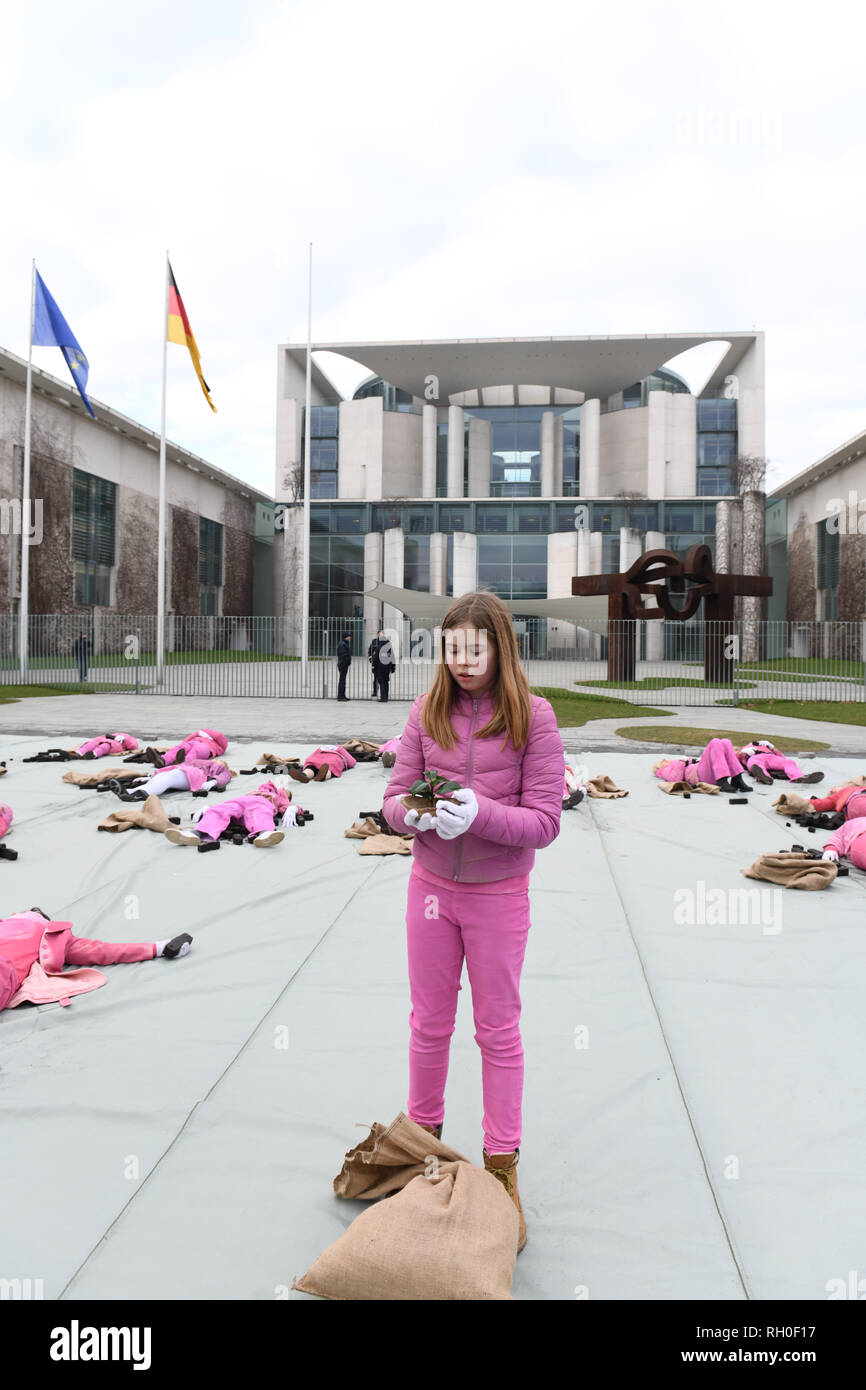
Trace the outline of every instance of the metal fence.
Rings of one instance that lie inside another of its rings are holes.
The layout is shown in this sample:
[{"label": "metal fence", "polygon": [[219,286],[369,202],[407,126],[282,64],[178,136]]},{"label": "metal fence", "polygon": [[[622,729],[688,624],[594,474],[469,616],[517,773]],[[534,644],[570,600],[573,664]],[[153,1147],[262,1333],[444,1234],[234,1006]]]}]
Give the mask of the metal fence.
[{"label": "metal fence", "polygon": [[[849,702],[866,700],[866,622],[763,622],[758,624],[649,621],[567,623],[558,620],[518,617],[513,620],[521,658],[531,686],[621,698],[649,706],[726,704],[758,699]],[[337,691],[336,645],[349,632],[353,657],[345,688],[350,699],[371,699],[373,685],[367,650],[378,629],[360,619],[310,619],[306,687],[302,680],[300,626],[288,617],[168,617],[162,679],[156,665],[156,616],[96,613],[91,623],[89,615],[30,615],[29,658],[24,672],[18,662],[18,617],[0,614],[0,684],[44,685],[101,692],[277,698],[335,698]],[[398,662],[390,683],[390,699],[409,700],[430,687],[439,657],[438,629],[416,628],[405,618],[396,629],[385,628]]]}]

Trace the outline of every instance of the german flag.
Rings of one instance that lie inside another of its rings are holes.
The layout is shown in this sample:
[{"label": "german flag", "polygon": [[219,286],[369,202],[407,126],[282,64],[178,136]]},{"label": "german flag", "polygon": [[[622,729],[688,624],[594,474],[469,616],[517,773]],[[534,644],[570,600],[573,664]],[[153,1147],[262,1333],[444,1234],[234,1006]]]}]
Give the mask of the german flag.
[{"label": "german flag", "polygon": [[200,363],[200,355],[173,272],[169,262],[169,275],[170,279],[167,336],[168,341],[184,345],[188,348],[193,364],[207,402],[215,414],[217,409],[210,398],[210,390],[203,376]]}]

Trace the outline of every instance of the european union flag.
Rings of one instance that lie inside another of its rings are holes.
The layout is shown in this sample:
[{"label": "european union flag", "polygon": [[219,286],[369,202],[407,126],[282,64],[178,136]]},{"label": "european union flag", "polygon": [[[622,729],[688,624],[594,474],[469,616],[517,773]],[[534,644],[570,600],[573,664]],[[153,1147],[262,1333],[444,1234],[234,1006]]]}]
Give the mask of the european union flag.
[{"label": "european union flag", "polygon": [[40,275],[36,271],[35,302],[33,332],[33,345],[59,346],[68,365],[74,382],[90,415],[96,419],[86,394],[89,366],[88,361],[61,311],[45,285]]}]

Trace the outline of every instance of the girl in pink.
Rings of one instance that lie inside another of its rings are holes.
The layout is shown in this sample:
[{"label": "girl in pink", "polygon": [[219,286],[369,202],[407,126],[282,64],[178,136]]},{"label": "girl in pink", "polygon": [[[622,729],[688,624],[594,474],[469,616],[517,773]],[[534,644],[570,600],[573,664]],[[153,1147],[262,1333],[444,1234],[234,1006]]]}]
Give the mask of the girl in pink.
[{"label": "girl in pink", "polygon": [[291,805],[291,794],[267,780],[257,788],[255,793],[242,796],[207,807],[197,818],[197,830],[181,830],[172,826],[164,832],[167,839],[175,845],[188,846],[195,845],[201,850],[220,848],[220,836],[228,827],[232,819],[242,822],[247,832],[247,841],[258,847],[268,847],[280,843],[284,838],[283,828],[304,824],[302,808]]},{"label": "girl in pink", "polygon": [[135,752],[139,747],[138,742],[134,737],[122,732],[97,736],[81,744],[76,751],[82,758],[89,754],[94,758],[99,758],[110,755],[115,755],[125,752]]},{"label": "girl in pink", "polygon": [[[519,657],[513,623],[503,603],[493,593],[477,592],[455,599],[443,619],[442,658],[430,691],[415,700],[401,740],[399,760],[384,795],[383,816],[396,832],[414,831],[406,920],[411,1001],[408,1117],[439,1137],[442,1130],[446,1081],[464,958],[470,979],[477,1041],[482,1061],[484,1165],[502,1182],[518,1209],[520,1250],[527,1236],[515,1177],[522,1136],[523,1050],[520,1031],[520,978],[530,923],[528,884],[536,850],[549,846],[560,831],[564,752],[554,712],[547,700],[531,694]],[[435,816],[405,810],[401,798],[425,771],[434,771],[461,785],[448,802],[440,801]]]},{"label": "girl in pink", "polygon": [[302,769],[288,768],[289,774],[294,780],[303,782],[328,780],[329,778],[341,776],[343,771],[356,766],[356,759],[341,745],[323,745],[314,750],[304,762]]},{"label": "girl in pink", "polygon": [[841,857],[848,857],[857,868],[866,870],[866,817],[862,814],[846,821],[826,842],[822,858],[837,863]]},{"label": "girl in pink", "polygon": [[811,809],[816,812],[828,811],[844,814],[846,822],[866,816],[866,788],[852,782],[833,788],[826,797],[810,797]]},{"label": "girl in pink", "polygon": [[718,785],[722,791],[752,792],[753,788],[743,780],[742,765],[730,740],[713,738],[706,746],[699,758],[665,758],[656,763],[653,769],[656,777],[667,782],[685,781],[693,786],[700,782]]},{"label": "girl in pink", "polygon": [[396,761],[400,746],[401,738],[398,736],[380,745],[379,749],[382,765],[387,768],[393,767]]},{"label": "girl in pink", "polygon": [[118,780],[112,780],[107,784],[123,802],[144,801],[151,795],[162,795],[169,791],[187,791],[195,793],[201,791],[224,790],[235,774],[224,762],[214,759],[187,759],[180,765],[154,771],[149,777],[128,781],[122,785]]},{"label": "girl in pink", "polygon": [[769,740],[756,740],[737,750],[738,757],[742,765],[762,784],[772,784],[774,779],[786,779],[792,782],[807,783],[815,783],[823,780],[823,773],[817,770],[805,775],[795,762],[784,755]]},{"label": "girl in pink", "polygon": [[[13,812],[10,806],[4,804],[0,804],[0,840],[8,834],[10,829],[13,818]],[[0,858],[16,860],[18,856],[18,852],[10,849],[6,846],[0,843]]]},{"label": "girl in pink", "polygon": [[225,752],[228,742],[226,735],[219,731],[202,729],[188,736],[178,744],[168,749],[162,756],[155,749],[149,748],[145,750],[150,760],[158,767],[164,767],[183,762],[187,759],[206,759],[218,758]]},{"label": "girl in pink", "polygon": [[[172,939],[146,943],[111,943],[75,937],[69,921],[53,922],[37,907],[0,921],[0,1009],[13,1008],[24,1002],[39,1004],[53,1002],[68,1005],[72,996],[100,987],[107,981],[100,971],[88,967],[150,960],[158,957],[177,958],[188,953],[193,938],[186,932]],[[65,965],[84,967],[64,973]]]}]

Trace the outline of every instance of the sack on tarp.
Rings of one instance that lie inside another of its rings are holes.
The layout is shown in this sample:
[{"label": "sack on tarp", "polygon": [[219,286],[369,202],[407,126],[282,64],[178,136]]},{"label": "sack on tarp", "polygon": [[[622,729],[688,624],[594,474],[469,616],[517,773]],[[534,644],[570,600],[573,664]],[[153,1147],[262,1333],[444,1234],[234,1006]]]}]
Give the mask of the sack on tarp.
[{"label": "sack on tarp", "polygon": [[837,865],[831,861],[817,860],[800,853],[783,852],[775,854],[766,854],[759,857],[748,870],[741,870],[742,876],[768,881],[789,888],[813,891],[825,888],[836,879],[838,871]]},{"label": "sack on tarp", "polygon": [[112,811],[98,825],[98,830],[120,833],[132,828],[146,828],[163,834],[171,824],[158,796],[152,793],[137,807],[125,806]]},{"label": "sack on tarp", "polygon": [[692,785],[684,780],[672,782],[658,781],[659,789],[669,795],[682,795],[693,792],[701,794],[716,795],[721,791],[718,785],[700,781]]},{"label": "sack on tarp", "polygon": [[815,810],[812,803],[798,794],[791,792],[783,792],[772,804],[777,814],[785,816],[793,816]]},{"label": "sack on tarp", "polygon": [[615,799],[629,795],[627,791],[618,787],[608,775],[596,775],[587,781],[586,786],[587,793],[590,798]]},{"label": "sack on tarp", "polygon": [[401,1113],[389,1127],[374,1123],[367,1139],[347,1154],[340,1174],[334,1179],[334,1192],[341,1197],[371,1200],[396,1194],[359,1215],[339,1239],[320,1255],[302,1278],[293,1280],[292,1288],[329,1299],[371,1301],[512,1300],[510,1288],[516,1258],[519,1221],[516,1207],[497,1178],[473,1164]]}]

